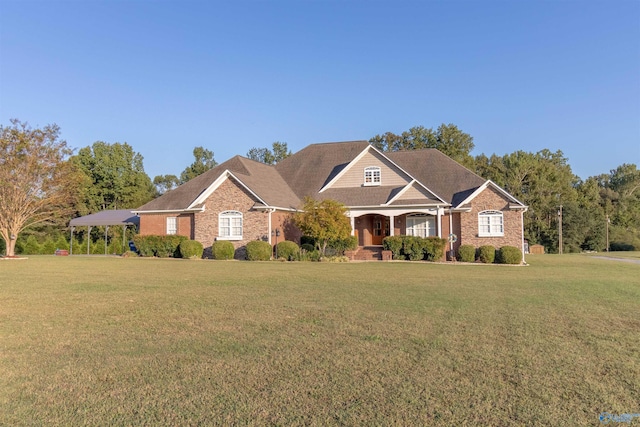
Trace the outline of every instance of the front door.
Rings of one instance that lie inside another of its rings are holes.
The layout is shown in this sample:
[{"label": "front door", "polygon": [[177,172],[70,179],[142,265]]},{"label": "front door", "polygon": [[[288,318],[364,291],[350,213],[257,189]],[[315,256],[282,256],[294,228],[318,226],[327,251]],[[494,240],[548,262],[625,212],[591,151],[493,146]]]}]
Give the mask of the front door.
[{"label": "front door", "polygon": [[389,231],[390,226],[388,218],[384,216],[378,215],[374,215],[372,218],[372,245],[382,245],[383,238],[389,235],[390,229]]}]

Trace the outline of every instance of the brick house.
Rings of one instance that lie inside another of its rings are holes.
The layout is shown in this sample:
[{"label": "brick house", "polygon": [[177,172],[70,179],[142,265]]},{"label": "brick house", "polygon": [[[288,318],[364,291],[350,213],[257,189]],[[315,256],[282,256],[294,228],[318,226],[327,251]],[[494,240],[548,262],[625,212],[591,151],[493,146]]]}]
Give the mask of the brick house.
[{"label": "brick house", "polygon": [[353,233],[361,247],[380,246],[385,236],[402,235],[456,237],[448,249],[456,250],[461,244],[523,247],[523,213],[528,208],[493,182],[482,178],[435,149],[383,153],[365,141],[312,144],[274,166],[265,165],[240,156],[236,156],[135,210],[140,218],[140,233],[144,235],[180,234],[202,242],[207,256],[214,240],[231,240],[237,250],[237,257],[243,257],[243,247],[251,240],[263,240],[275,244],[275,230],[279,231],[278,241],[287,240],[300,241],[300,233],[291,222],[291,215],[300,207],[305,196],[338,200],[347,206]]}]

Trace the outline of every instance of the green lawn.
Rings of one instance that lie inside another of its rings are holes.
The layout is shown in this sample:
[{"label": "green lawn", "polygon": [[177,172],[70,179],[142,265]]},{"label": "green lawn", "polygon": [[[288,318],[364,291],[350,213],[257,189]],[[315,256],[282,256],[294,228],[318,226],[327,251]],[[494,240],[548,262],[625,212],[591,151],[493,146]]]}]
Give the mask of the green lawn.
[{"label": "green lawn", "polygon": [[529,255],[527,267],[417,263],[302,263],[129,259],[94,257],[35,257],[18,261],[0,261],[0,425],[555,425],[599,425],[599,413],[640,413],[640,265],[571,255]]}]

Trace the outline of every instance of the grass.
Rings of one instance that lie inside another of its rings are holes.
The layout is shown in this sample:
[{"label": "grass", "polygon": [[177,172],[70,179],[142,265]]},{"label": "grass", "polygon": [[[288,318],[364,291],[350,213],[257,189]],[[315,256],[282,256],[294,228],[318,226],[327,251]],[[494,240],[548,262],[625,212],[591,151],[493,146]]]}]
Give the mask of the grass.
[{"label": "grass", "polygon": [[528,256],[529,267],[430,264],[426,263],[349,263],[345,264],[128,259],[97,257],[34,257],[20,261],[0,261],[0,425],[584,425],[598,425],[599,413],[640,413],[640,265],[568,255]]},{"label": "grass", "polygon": [[640,259],[640,251],[615,251],[611,252],[606,252],[592,253],[588,256],[602,256],[615,258],[636,259]]}]

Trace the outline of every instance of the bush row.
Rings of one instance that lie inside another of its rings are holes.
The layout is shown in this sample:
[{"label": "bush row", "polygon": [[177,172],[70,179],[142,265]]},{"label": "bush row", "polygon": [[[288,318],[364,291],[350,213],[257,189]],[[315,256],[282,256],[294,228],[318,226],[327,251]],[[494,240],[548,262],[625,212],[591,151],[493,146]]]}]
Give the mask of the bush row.
[{"label": "bush row", "polygon": [[471,262],[478,261],[484,263],[515,264],[520,264],[522,260],[522,253],[519,248],[512,246],[504,246],[497,250],[495,247],[488,245],[484,245],[478,248],[471,245],[461,245],[458,249],[457,257],[458,261],[465,262]]},{"label": "bush row", "polygon": [[447,240],[436,237],[427,237],[425,238],[414,236],[399,235],[401,236],[389,236],[383,239],[383,248],[392,252],[393,259],[400,260],[410,260],[414,261],[419,260],[437,261],[443,258]]}]

